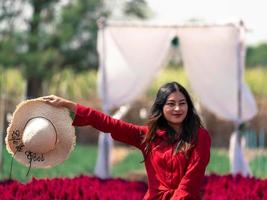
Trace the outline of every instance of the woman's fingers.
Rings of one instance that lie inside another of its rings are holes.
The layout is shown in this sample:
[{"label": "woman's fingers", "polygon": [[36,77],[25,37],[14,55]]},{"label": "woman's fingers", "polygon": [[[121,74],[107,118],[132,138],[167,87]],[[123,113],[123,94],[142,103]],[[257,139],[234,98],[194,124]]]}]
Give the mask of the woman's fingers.
[{"label": "woman's fingers", "polygon": [[40,97],[40,101],[41,100],[47,103],[57,106],[59,106],[60,98],[54,95],[50,95],[48,96]]},{"label": "woman's fingers", "polygon": [[76,108],[76,103],[72,101],[66,99],[53,95],[49,95],[47,96],[39,97],[40,100],[53,106],[60,107],[64,107],[68,109],[73,112],[75,112]]},{"label": "woman's fingers", "polygon": [[60,97],[53,95],[48,95],[50,96],[44,96],[39,98],[44,102],[57,107],[65,107],[74,112],[76,107],[76,103]]},{"label": "woman's fingers", "polygon": [[41,97],[41,99],[46,100],[53,100],[59,97],[55,96],[56,95],[47,95],[49,96],[45,96]]}]

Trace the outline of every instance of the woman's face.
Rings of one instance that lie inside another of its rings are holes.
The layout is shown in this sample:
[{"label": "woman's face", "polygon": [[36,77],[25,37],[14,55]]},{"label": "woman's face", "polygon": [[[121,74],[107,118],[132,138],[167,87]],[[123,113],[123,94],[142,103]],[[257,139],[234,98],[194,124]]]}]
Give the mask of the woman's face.
[{"label": "woman's face", "polygon": [[174,129],[179,128],[186,116],[188,111],[188,105],[185,97],[181,92],[177,91],[175,91],[169,95],[164,106],[163,107],[163,113],[165,118],[170,126],[174,128]]}]

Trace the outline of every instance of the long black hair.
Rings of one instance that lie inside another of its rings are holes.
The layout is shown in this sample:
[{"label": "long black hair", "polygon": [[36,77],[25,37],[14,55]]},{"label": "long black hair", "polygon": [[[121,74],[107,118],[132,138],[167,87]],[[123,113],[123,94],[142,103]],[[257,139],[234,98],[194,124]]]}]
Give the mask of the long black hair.
[{"label": "long black hair", "polygon": [[[151,143],[156,137],[156,131],[159,129],[166,129],[169,137],[169,142],[173,143],[173,141],[177,143],[174,153],[181,151],[185,153],[192,148],[197,140],[197,132],[199,128],[203,126],[200,118],[196,111],[190,96],[184,87],[180,84],[176,82],[171,82],[167,83],[160,87],[157,93],[156,98],[151,108],[150,115],[149,115],[147,124],[149,129],[148,134],[146,134],[143,141],[146,146],[145,151],[146,153],[150,152],[151,148]],[[185,97],[188,107],[187,115],[182,123],[182,133],[177,138],[175,132],[168,124],[163,114],[163,107],[165,104],[169,95],[177,91],[181,92]]]}]

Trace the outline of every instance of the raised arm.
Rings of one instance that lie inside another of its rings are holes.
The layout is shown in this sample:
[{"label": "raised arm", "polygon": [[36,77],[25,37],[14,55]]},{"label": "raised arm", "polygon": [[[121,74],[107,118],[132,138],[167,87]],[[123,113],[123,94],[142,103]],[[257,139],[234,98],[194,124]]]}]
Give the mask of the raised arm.
[{"label": "raised arm", "polygon": [[139,126],[116,119],[109,116],[101,112],[89,107],[84,106],[57,96],[52,95],[41,98],[46,102],[52,105],[57,106],[61,106],[65,107],[74,112],[75,112],[75,116],[73,122],[73,126],[81,126],[90,125],[99,130],[103,132],[110,133],[113,139],[141,148],[142,138],[146,131],[146,127],[142,126]]}]

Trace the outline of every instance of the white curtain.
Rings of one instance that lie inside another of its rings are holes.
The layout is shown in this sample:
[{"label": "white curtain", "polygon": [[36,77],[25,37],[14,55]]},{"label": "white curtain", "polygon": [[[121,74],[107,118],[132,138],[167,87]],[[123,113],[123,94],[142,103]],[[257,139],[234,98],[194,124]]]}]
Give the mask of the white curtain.
[{"label": "white curtain", "polygon": [[[114,27],[106,27],[104,34],[104,42],[102,37],[99,37],[98,47],[100,56],[103,55],[103,47],[105,50],[105,57],[102,57],[105,69],[100,66],[98,77],[98,89],[100,97],[105,98],[106,105],[109,109],[123,105],[133,101],[145,90],[154,77],[162,67],[166,57],[167,57],[171,39],[174,38],[175,30],[168,28],[138,27]],[[103,90],[103,86],[104,82],[103,77],[103,70],[105,70],[106,76],[106,91]]]},{"label": "white curtain", "polygon": [[234,26],[216,26],[212,27],[194,27],[179,29],[179,35],[181,46],[183,60],[186,72],[193,90],[201,104],[219,117],[229,120],[236,121],[245,121],[251,119],[257,113],[257,108],[252,94],[242,79],[241,83],[242,99],[241,98],[242,107],[241,105],[242,114],[240,120],[238,113],[238,87],[239,83],[238,78],[238,71],[240,66],[240,77],[243,77],[243,58],[240,46],[240,33],[238,27]]},{"label": "white curtain", "polygon": [[[182,57],[189,80],[193,90],[201,104],[221,118],[236,121],[238,114],[238,99],[237,95],[238,87],[238,68],[240,64],[242,65],[244,58],[240,57],[240,47],[239,49],[240,36],[239,27],[233,25],[217,26],[184,26],[180,27],[160,26],[133,26],[129,25],[119,26],[112,26],[112,24],[105,28],[104,37],[99,37],[98,48],[101,60],[104,60],[104,64],[99,70],[98,79],[98,87],[99,95],[103,98],[105,92],[107,108],[114,108],[133,101],[146,89],[153,78],[163,66],[164,61],[167,56],[171,39],[176,35],[178,35],[182,52]],[[246,84],[242,81],[241,87],[242,91],[242,117],[241,121],[248,120],[252,118],[258,112],[254,98]],[[103,66],[105,66],[106,84],[106,91],[103,90]],[[103,46],[105,54],[103,57]],[[242,70],[241,77],[243,77]]]}]

